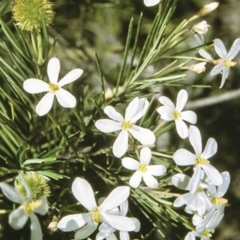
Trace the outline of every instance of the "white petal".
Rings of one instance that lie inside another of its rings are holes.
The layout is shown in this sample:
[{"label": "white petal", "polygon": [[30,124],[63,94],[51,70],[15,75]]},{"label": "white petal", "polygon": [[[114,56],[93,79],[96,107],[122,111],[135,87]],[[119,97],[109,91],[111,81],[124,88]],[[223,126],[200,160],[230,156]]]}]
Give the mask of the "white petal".
[{"label": "white petal", "polygon": [[120,216],[107,214],[102,214],[102,221],[107,224],[116,229],[120,231],[134,231],[135,227],[136,229],[135,223],[132,219],[124,216]]},{"label": "white petal", "polygon": [[124,201],[120,206],[120,215],[125,216],[127,215],[128,209],[128,200]]},{"label": "white petal", "polygon": [[76,230],[80,228],[87,223],[91,223],[90,222],[93,224],[90,213],[86,213],[84,214],[76,214],[68,215],[62,218],[58,223],[58,228],[62,231],[67,232]]},{"label": "white petal", "polygon": [[[119,234],[120,240],[130,240],[130,237],[128,232],[120,231]],[[108,240],[109,240],[109,239],[108,238]]]},{"label": "white petal", "polygon": [[185,204],[189,203],[194,197],[195,196],[189,193],[185,193],[187,194],[184,194],[175,199],[174,203],[173,204],[174,207],[180,207],[184,205]]},{"label": "white petal", "polygon": [[59,81],[58,85],[61,87],[72,82],[76,80],[82,75],[83,71],[82,69],[78,68],[76,69],[71,70],[69,73],[68,73]]},{"label": "white petal", "polygon": [[131,129],[129,129],[129,131],[133,136],[136,139],[142,144],[145,145],[151,145],[155,143],[156,139],[155,135],[151,130],[134,125],[133,125]]},{"label": "white petal", "polygon": [[189,128],[189,140],[191,144],[194,149],[197,156],[200,156],[202,152],[202,140],[200,132],[198,128],[194,126],[191,125]]},{"label": "white petal", "polygon": [[62,107],[69,108],[74,108],[76,105],[76,98],[69,92],[63,89],[58,89],[60,90],[56,93],[56,97],[59,103]]},{"label": "white petal", "polygon": [[137,97],[135,97],[129,104],[127,108],[126,107],[125,115],[125,119],[126,121],[130,121],[131,119],[135,114],[138,108],[139,104],[139,98]]},{"label": "white petal", "polygon": [[161,115],[161,119],[165,120],[166,121],[170,121],[174,120],[173,110],[174,112],[174,110],[166,106],[162,106],[158,108],[157,107],[157,112]]},{"label": "white petal", "polygon": [[126,130],[122,130],[117,137],[114,143],[113,148],[113,152],[114,156],[119,158],[123,156],[126,152],[128,148],[128,131]]},{"label": "white petal", "polygon": [[153,166],[148,166],[147,169],[147,173],[148,171],[151,175],[155,176],[159,176],[163,175],[166,171],[166,167],[162,165],[151,165]]},{"label": "white petal", "polygon": [[125,121],[124,120],[121,114],[115,110],[116,109],[111,106],[106,106],[104,109],[104,113],[110,118],[113,120],[114,120],[121,123],[121,122]]},{"label": "white petal", "polygon": [[48,92],[48,93],[44,95],[37,105],[36,108],[36,113],[40,116],[42,116],[48,113],[52,107],[53,102],[54,98],[54,94],[52,92]]},{"label": "white petal", "polygon": [[[147,109],[149,105],[149,103],[147,99],[145,98],[141,98],[140,100],[139,98],[138,107],[135,112],[129,120],[132,122],[130,123],[134,123],[136,122],[145,114]],[[127,118],[126,116],[126,121],[127,119]],[[127,114],[125,115],[127,116]]]},{"label": "white petal", "polygon": [[32,78],[25,80],[23,84],[23,89],[27,92],[33,94],[45,92],[50,91],[49,86],[47,83],[41,80],[33,78]]},{"label": "white petal", "polygon": [[3,182],[1,184],[0,182],[0,186],[2,190],[2,192],[10,201],[21,204],[24,202],[25,198],[14,188],[10,185],[7,184]]},{"label": "white petal", "polygon": [[190,182],[190,191],[191,193],[195,193],[200,185],[201,177],[201,168],[198,164],[195,169],[194,173]]},{"label": "white petal", "polygon": [[93,233],[97,228],[98,224],[95,223],[91,221],[92,222],[88,222],[88,224],[84,226],[75,233],[74,238],[76,240],[85,239]]},{"label": "white petal", "polygon": [[195,124],[197,121],[197,116],[195,112],[188,110],[186,111],[181,112],[181,119],[182,119],[192,124]]},{"label": "white petal", "polygon": [[206,210],[206,207],[204,199],[202,197],[198,196],[197,199],[197,204],[196,208],[197,206],[197,211],[200,216],[203,216]]},{"label": "white petal", "polygon": [[230,67],[227,67],[223,66],[222,73],[222,75],[221,84],[219,88],[222,88],[228,76],[230,71]]},{"label": "white petal", "polygon": [[226,171],[221,173],[223,179],[223,183],[219,186],[218,187],[216,195],[216,197],[220,198],[223,197],[227,190],[229,186],[230,182],[230,176],[229,172]]},{"label": "white petal", "polygon": [[214,42],[214,47],[217,54],[223,59],[225,59],[226,55],[227,57],[227,52],[225,47],[223,43],[220,39],[215,39]]},{"label": "white petal", "polygon": [[218,74],[222,71],[223,67],[223,64],[219,64],[215,66],[214,67],[211,71],[210,74],[212,76],[214,76]]},{"label": "white petal", "polygon": [[96,128],[100,131],[106,133],[118,131],[122,129],[122,127],[121,123],[108,119],[99,119],[101,120],[97,120],[95,123]]},{"label": "white petal", "polygon": [[178,173],[179,174],[175,174],[172,178],[171,181],[173,185],[180,189],[185,190],[189,190],[190,184],[190,180],[192,179],[188,176],[184,174]]},{"label": "white petal", "polygon": [[189,130],[185,122],[180,119],[176,119],[178,120],[175,120],[176,128],[178,135],[183,139],[187,138],[189,133]]},{"label": "white petal", "polygon": [[140,155],[140,160],[141,164],[149,165],[149,164],[151,160],[152,154],[151,149],[147,147],[143,147],[141,150]]},{"label": "white petal", "polygon": [[239,53],[240,49],[240,38],[239,38],[235,40],[228,54],[227,55],[226,59],[229,60],[233,60],[231,59],[235,58],[235,56]]},{"label": "white petal", "polygon": [[118,206],[124,202],[129,197],[130,191],[130,187],[126,186],[122,186],[115,188],[108,196],[99,207],[99,211],[108,211]]},{"label": "white petal", "polygon": [[50,59],[48,63],[47,70],[48,77],[50,82],[54,84],[56,84],[58,82],[58,78],[60,69],[60,62],[58,58],[54,57]]},{"label": "white petal", "polygon": [[161,0],[144,0],[144,2],[145,6],[149,7],[157,5],[160,1]]},{"label": "white petal", "polygon": [[34,213],[37,213],[41,215],[45,215],[48,211],[49,205],[48,207],[47,199],[44,197],[40,197],[38,200],[42,202],[42,203],[38,208],[34,209]]},{"label": "white petal", "polygon": [[185,236],[184,240],[196,240],[196,238],[194,232],[190,232]]},{"label": "white petal", "polygon": [[122,160],[122,165],[126,168],[130,170],[137,170],[139,168],[140,164],[141,163],[136,160],[132,158],[128,157],[124,157]]},{"label": "white petal", "polygon": [[31,234],[31,240],[42,240],[42,233],[41,226],[37,217],[35,214],[30,214],[31,226],[30,224]]},{"label": "white petal", "polygon": [[27,193],[27,197],[28,201],[32,201],[32,194],[31,190],[24,177],[21,171],[19,174],[19,177],[24,186],[26,193]]},{"label": "white petal", "polygon": [[161,103],[165,106],[172,110],[173,112],[175,110],[175,106],[173,102],[168,98],[164,96],[160,97],[158,99],[160,102]]},{"label": "white petal", "polygon": [[146,185],[151,188],[157,188],[158,186],[158,182],[150,173],[146,172],[143,174],[143,179]]},{"label": "white petal", "polygon": [[177,97],[176,106],[176,110],[179,112],[181,112],[186,104],[188,98],[188,94],[186,90],[182,89],[183,90],[180,90]]},{"label": "white petal", "polygon": [[210,164],[205,164],[201,166],[207,175],[212,184],[217,185],[217,186],[222,184],[223,183],[223,179],[222,176],[217,169]]},{"label": "white petal", "polygon": [[17,230],[23,228],[23,227],[26,223],[28,219],[28,215],[25,212],[24,208],[21,205],[20,207],[11,212],[9,216],[9,224],[13,229]]},{"label": "white petal", "polygon": [[201,153],[201,157],[205,159],[209,159],[211,157],[216,154],[217,150],[217,143],[215,139],[213,138],[209,138],[207,142],[206,146],[202,154]]},{"label": "white petal", "polygon": [[198,52],[202,57],[209,60],[213,60],[213,57],[210,55],[212,54],[210,54],[203,48],[201,48]]},{"label": "white petal", "polygon": [[90,184],[84,179],[79,177],[76,177],[72,184],[72,192],[75,197],[84,207],[90,211],[96,208],[97,206],[95,199],[94,193],[92,188]]},{"label": "white petal", "polygon": [[134,188],[137,188],[141,182],[143,174],[141,173],[143,172],[137,171],[132,175],[132,176],[129,181],[129,185]]},{"label": "white petal", "polygon": [[173,156],[173,159],[177,165],[182,166],[194,165],[196,162],[196,156],[187,150],[185,149],[180,149],[176,151]]},{"label": "white petal", "polygon": [[134,232],[139,232],[140,228],[141,228],[141,224],[139,220],[136,218],[131,218],[134,222],[135,223],[135,227]]}]

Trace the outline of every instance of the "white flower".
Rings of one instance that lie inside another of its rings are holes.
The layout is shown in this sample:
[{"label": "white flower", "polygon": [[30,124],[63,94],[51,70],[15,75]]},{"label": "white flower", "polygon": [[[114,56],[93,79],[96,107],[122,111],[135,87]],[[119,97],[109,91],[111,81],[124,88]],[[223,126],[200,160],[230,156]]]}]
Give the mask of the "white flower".
[{"label": "white flower", "polygon": [[210,24],[209,26],[205,20],[203,21],[202,21],[194,25],[192,28],[193,31],[199,34],[206,34],[208,30],[208,27],[210,27]]},{"label": "white flower", "polygon": [[[104,240],[102,239],[110,240],[114,240],[118,238],[114,235],[115,229],[104,223],[102,223],[99,228],[99,232],[96,237],[96,240]],[[119,207],[119,212],[117,212],[117,214],[125,217],[128,211],[128,203],[127,199],[126,201],[122,203]],[[130,239],[129,234],[127,231],[120,231],[119,236],[120,234],[120,240],[125,240]],[[129,218],[135,223],[135,227],[134,231],[137,232],[140,230],[140,223],[138,219],[134,218]],[[115,212],[114,214],[116,214]]]},{"label": "white flower", "polygon": [[149,165],[152,155],[151,150],[147,147],[145,147],[141,149],[140,156],[140,162],[132,158],[128,157],[123,158],[122,161],[122,165],[126,168],[132,170],[136,170],[136,171],[132,176],[130,179],[129,183],[131,187],[136,188],[138,187],[142,179],[142,177],[147,186],[151,188],[156,188],[158,185],[158,181],[152,176],[159,176],[163,175],[166,171],[166,167],[162,165]]},{"label": "white flower", "polygon": [[63,86],[72,82],[78,79],[82,74],[83,70],[78,68],[71,71],[67,74],[58,82],[58,78],[60,69],[60,62],[58,58],[54,57],[49,60],[47,68],[47,72],[48,76],[50,82],[48,83],[39,79],[31,78],[24,81],[23,86],[24,90],[32,94],[47,92],[36,106],[36,113],[40,116],[47,114],[50,110],[53,104],[54,96],[56,96],[57,100],[62,107],[68,108],[72,108],[76,106],[76,100],[74,96],[70,93],[62,88]]},{"label": "white flower", "polygon": [[38,219],[35,213],[37,213],[41,215],[45,215],[48,211],[48,206],[47,201],[45,197],[41,197],[37,200],[33,201],[32,199],[32,195],[31,191],[24,178],[21,173],[19,175],[21,180],[25,188],[27,195],[26,197],[20,194],[16,189],[9,185],[5,183],[0,183],[0,187],[1,187],[3,193],[9,200],[19,204],[21,204],[18,208],[11,212],[9,216],[9,224],[13,229],[18,230],[24,227],[24,226],[30,217],[31,240],[42,240],[42,233],[40,224]]},{"label": "white flower", "polygon": [[187,121],[193,124],[195,124],[197,120],[197,118],[196,114],[192,111],[182,111],[186,103],[188,98],[188,94],[187,91],[183,89],[179,91],[177,98],[176,107],[174,104],[170,99],[164,96],[161,97],[160,96],[158,100],[164,105],[157,109],[157,111],[161,116],[162,119],[168,121],[175,121],[177,131],[180,137],[184,139],[188,137],[188,132],[189,134],[188,128],[185,122],[183,121]]},{"label": "white flower", "polygon": [[131,101],[126,110],[124,119],[121,114],[116,111],[112,106],[108,106],[104,108],[104,112],[107,116],[113,120],[107,119],[103,119],[96,121],[95,126],[102,132],[106,133],[118,131],[121,131],[118,136],[113,145],[113,155],[119,158],[123,156],[126,152],[128,148],[128,133],[131,133],[134,138],[138,140],[141,144],[146,145],[151,145],[155,143],[156,138],[154,134],[151,130],[134,125],[145,113],[148,107],[149,103],[144,97],[140,99],[137,97]]},{"label": "white flower", "polygon": [[[184,205],[186,205],[186,211],[189,212],[198,212],[199,215],[202,216],[204,215],[206,211],[208,211],[212,208],[212,204],[208,196],[204,190],[208,187],[205,184],[201,183],[196,192],[193,193],[189,192],[182,195],[175,199],[175,200],[173,204],[174,207],[180,207]],[[191,178],[184,174],[175,174],[172,178],[172,183],[177,187],[183,190],[189,190],[190,192],[190,186]]]},{"label": "white flower", "polygon": [[144,2],[145,6],[149,7],[157,5],[159,3],[160,3],[161,0],[144,0]]},{"label": "white flower", "polygon": [[214,61],[214,63],[217,65],[211,70],[210,75],[212,75],[213,76],[219,73],[223,74],[222,75],[222,78],[220,88],[222,88],[228,76],[230,71],[230,67],[232,67],[236,65],[236,62],[233,62],[232,59],[237,55],[240,50],[240,38],[239,38],[235,40],[228,54],[223,43],[220,39],[215,39],[214,42],[214,47],[217,54],[219,55],[220,59]]},{"label": "white flower", "polygon": [[195,154],[192,153],[185,149],[180,149],[175,152],[173,156],[173,159],[177,165],[182,166],[195,165],[195,169],[190,184],[190,192],[193,193],[197,190],[200,184],[201,176],[201,168],[205,173],[212,184],[217,185],[221,185],[223,181],[222,177],[218,170],[210,164],[209,158],[213,156],[217,151],[217,143],[214,138],[209,138],[207,142],[206,147],[202,153],[202,141],[200,132],[198,128],[194,126],[190,126],[189,131],[189,140],[191,144],[195,151]]},{"label": "white flower", "polygon": [[199,62],[201,63],[194,64],[188,67],[190,68],[187,68],[191,71],[196,73],[199,74],[205,71],[207,69],[205,68],[206,62]]},{"label": "white flower", "polygon": [[99,223],[104,223],[120,231],[133,231],[136,227],[134,221],[129,218],[111,213],[111,210],[115,208],[124,202],[128,197],[130,193],[130,188],[126,186],[119,187],[115,188],[101,204],[97,206],[95,199],[93,190],[90,184],[85,180],[81,178],[77,177],[73,182],[72,187],[73,196],[90,212],[81,214],[74,214],[66,216],[61,219],[58,224],[58,228],[63,231],[73,231],[77,230],[75,234],[75,239],[85,239],[94,232],[97,228]]}]

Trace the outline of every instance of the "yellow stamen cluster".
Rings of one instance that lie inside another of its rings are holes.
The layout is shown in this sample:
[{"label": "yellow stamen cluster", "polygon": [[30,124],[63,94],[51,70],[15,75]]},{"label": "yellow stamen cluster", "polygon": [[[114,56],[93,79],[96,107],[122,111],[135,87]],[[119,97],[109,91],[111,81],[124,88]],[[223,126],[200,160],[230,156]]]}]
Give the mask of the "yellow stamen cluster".
[{"label": "yellow stamen cluster", "polygon": [[139,171],[144,173],[145,172],[147,171],[147,166],[145,164],[141,164],[138,169]]},{"label": "yellow stamen cluster", "polygon": [[93,220],[95,223],[99,223],[101,221],[101,217],[99,212],[97,209],[93,211],[91,215]]},{"label": "yellow stamen cluster", "polygon": [[49,83],[49,87],[52,92],[57,92],[59,90],[59,86],[55,84],[51,83]]},{"label": "yellow stamen cluster", "polygon": [[223,65],[224,63],[224,66],[228,67],[232,67],[236,65],[236,62],[235,62],[228,60],[224,60]]},{"label": "yellow stamen cluster", "polygon": [[41,14],[45,22],[46,26],[48,26],[52,23],[54,15],[53,8],[53,4],[48,0],[16,0],[13,6],[12,11],[13,15],[13,19],[17,22],[17,26],[23,30],[30,31],[35,31],[39,32],[41,28]]},{"label": "yellow stamen cluster", "polygon": [[229,202],[228,201],[228,200],[223,198],[219,198],[213,197],[215,198],[212,198],[211,202],[213,203],[211,204],[218,205],[223,205]]},{"label": "yellow stamen cluster", "polygon": [[33,201],[29,203],[25,204],[24,209],[27,214],[29,214],[33,212],[33,211],[42,205],[42,201],[40,200],[36,200],[38,201]]},{"label": "yellow stamen cluster", "polygon": [[196,163],[202,165],[211,163],[210,162],[210,161],[206,159],[199,157],[197,158],[196,159]]},{"label": "yellow stamen cluster", "polygon": [[208,231],[207,230],[205,231],[204,232],[201,237],[211,237],[213,235]]},{"label": "yellow stamen cluster", "polygon": [[132,127],[132,123],[128,121],[124,121],[122,124],[122,128],[126,130],[133,128]]},{"label": "yellow stamen cluster", "polygon": [[177,111],[174,111],[173,114],[173,116],[175,120],[180,118],[181,117],[181,113]]},{"label": "yellow stamen cluster", "polygon": [[203,192],[203,189],[200,185],[197,190],[197,193]]}]

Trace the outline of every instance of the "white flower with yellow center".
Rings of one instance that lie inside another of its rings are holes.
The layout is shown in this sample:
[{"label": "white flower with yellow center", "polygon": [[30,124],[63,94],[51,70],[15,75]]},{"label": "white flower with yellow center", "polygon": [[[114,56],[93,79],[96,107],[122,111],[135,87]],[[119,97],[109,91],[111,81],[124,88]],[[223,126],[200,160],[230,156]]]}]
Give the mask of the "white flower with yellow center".
[{"label": "white flower with yellow center", "polygon": [[180,90],[177,97],[176,106],[174,104],[170,99],[164,96],[161,97],[160,96],[158,100],[164,105],[158,108],[157,111],[161,116],[162,119],[166,121],[175,121],[177,131],[180,137],[184,139],[188,137],[188,132],[189,134],[188,128],[185,122],[183,121],[191,122],[189,123],[195,124],[197,120],[197,115],[192,111],[182,111],[186,103],[188,98],[188,94],[187,91],[182,89],[183,90]]},{"label": "white flower with yellow center", "polygon": [[5,183],[4,182],[0,183],[0,189],[1,187],[3,193],[9,200],[14,202],[15,203],[21,204],[18,208],[11,212],[9,216],[9,224],[13,229],[18,230],[24,227],[30,217],[31,240],[42,240],[42,233],[40,224],[38,219],[35,213],[42,215],[45,215],[48,211],[48,206],[47,201],[45,197],[41,197],[37,200],[33,201],[32,199],[32,195],[31,191],[24,178],[21,173],[20,175],[19,173],[20,179],[25,187],[27,195],[26,197],[19,193],[16,189],[9,185]]},{"label": "white flower with yellow center", "polygon": [[116,187],[101,204],[97,206],[95,199],[93,190],[90,184],[85,180],[81,178],[77,177],[73,182],[72,186],[72,190],[73,194],[78,201],[89,211],[88,213],[67,215],[60,220],[58,224],[59,229],[65,232],[73,231],[77,230],[74,239],[85,239],[95,231],[100,223],[104,223],[119,231],[134,231],[136,227],[134,221],[127,217],[111,213],[111,210],[117,207],[123,203],[128,197],[130,193],[130,188],[126,186]]},{"label": "white flower with yellow center", "polygon": [[116,111],[112,106],[108,106],[104,108],[104,112],[107,116],[113,120],[107,119],[101,119],[95,122],[95,126],[102,132],[107,133],[113,132],[120,131],[118,136],[113,145],[113,155],[119,158],[123,156],[126,152],[128,148],[128,134],[131,133],[134,138],[138,140],[141,144],[146,145],[151,145],[155,143],[156,138],[154,134],[151,130],[134,125],[145,113],[148,107],[149,103],[146,98],[141,98],[135,97],[129,104],[126,110],[124,119],[121,114]]},{"label": "white flower with yellow center", "polygon": [[227,51],[223,43],[220,39],[215,39],[214,42],[214,47],[217,54],[219,55],[220,59],[212,61],[217,65],[211,70],[210,75],[214,76],[215,75],[220,73],[222,74],[222,78],[220,88],[222,88],[228,76],[230,71],[230,67],[232,67],[236,65],[236,62],[233,62],[232,59],[239,53],[240,49],[240,38],[239,38],[235,40],[229,52],[227,54]]},{"label": "white flower with yellow center", "polygon": [[149,7],[154,6],[160,3],[161,0],[144,0],[144,2],[145,6]]},{"label": "white flower with yellow center", "polygon": [[70,93],[62,88],[63,86],[72,82],[78,79],[82,75],[83,71],[81,68],[74,69],[67,74],[58,82],[58,80],[60,69],[60,62],[58,58],[54,57],[49,60],[47,68],[47,72],[48,76],[50,82],[48,83],[39,79],[34,78],[30,78],[24,81],[23,86],[24,90],[32,94],[47,92],[36,106],[36,112],[40,117],[48,113],[52,107],[54,99],[54,96],[56,96],[57,100],[62,107],[68,108],[72,108],[76,106],[76,98]]},{"label": "white flower with yellow center", "polygon": [[189,131],[189,140],[191,144],[195,151],[195,155],[189,151],[185,149],[180,149],[175,152],[173,156],[173,159],[177,165],[182,166],[195,165],[194,173],[190,182],[190,192],[192,193],[196,192],[200,184],[201,178],[201,168],[205,172],[211,184],[217,185],[218,186],[222,184],[223,180],[221,175],[217,169],[211,165],[208,159],[214,155],[217,151],[217,143],[214,138],[209,138],[207,142],[206,147],[202,153],[202,141],[200,132],[198,128],[194,126],[190,126]]},{"label": "white flower with yellow center", "polygon": [[142,179],[143,179],[146,185],[151,188],[157,188],[158,184],[158,181],[152,176],[159,176],[163,175],[166,171],[166,167],[162,165],[149,165],[152,155],[151,150],[147,147],[145,147],[141,149],[140,156],[140,162],[132,158],[128,157],[126,157],[122,159],[122,165],[126,168],[130,170],[136,170],[135,172],[130,179],[129,184],[131,187],[136,188],[138,187]]}]

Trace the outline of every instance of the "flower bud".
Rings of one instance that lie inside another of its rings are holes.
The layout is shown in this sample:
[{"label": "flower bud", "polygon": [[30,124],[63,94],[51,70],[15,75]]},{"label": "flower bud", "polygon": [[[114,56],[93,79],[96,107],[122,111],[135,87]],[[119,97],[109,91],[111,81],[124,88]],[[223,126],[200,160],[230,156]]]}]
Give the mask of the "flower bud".
[{"label": "flower bud", "polygon": [[53,216],[52,220],[49,224],[48,227],[49,231],[53,233],[54,232],[57,230],[57,227],[59,220],[56,216]]},{"label": "flower bud", "polygon": [[210,13],[216,9],[219,5],[219,2],[213,2],[208,4],[207,4],[202,7],[202,9],[200,9],[200,10],[197,15],[199,16],[197,17],[201,17],[206,15]]},{"label": "flower bud", "polygon": [[193,31],[199,34],[206,34],[207,30],[208,32],[208,27],[210,27],[210,24],[209,26],[205,20],[203,21],[202,21],[194,25],[192,28]]},{"label": "flower bud", "polygon": [[46,26],[48,26],[52,23],[54,15],[53,8],[53,4],[48,0],[16,0],[12,8],[13,18],[16,22],[16,25],[23,30],[30,31],[35,31],[39,32],[41,28],[41,18],[40,11],[45,22]]},{"label": "flower bud", "polygon": [[188,69],[193,72],[198,73],[198,74],[204,72],[206,68],[205,69],[206,62],[202,62],[189,66],[189,68]]}]

